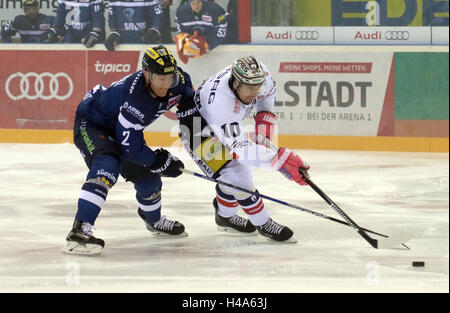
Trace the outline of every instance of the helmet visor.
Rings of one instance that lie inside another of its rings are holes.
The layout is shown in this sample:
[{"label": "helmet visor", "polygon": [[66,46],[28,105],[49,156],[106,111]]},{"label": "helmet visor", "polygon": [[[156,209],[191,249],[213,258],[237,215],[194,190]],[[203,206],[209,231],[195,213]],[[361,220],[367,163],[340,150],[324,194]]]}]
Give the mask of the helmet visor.
[{"label": "helmet visor", "polygon": [[175,71],[174,73],[166,75],[151,73],[150,74],[150,79],[152,86],[159,88],[165,88],[169,89],[174,88],[179,84],[179,79],[180,77],[178,71]]}]

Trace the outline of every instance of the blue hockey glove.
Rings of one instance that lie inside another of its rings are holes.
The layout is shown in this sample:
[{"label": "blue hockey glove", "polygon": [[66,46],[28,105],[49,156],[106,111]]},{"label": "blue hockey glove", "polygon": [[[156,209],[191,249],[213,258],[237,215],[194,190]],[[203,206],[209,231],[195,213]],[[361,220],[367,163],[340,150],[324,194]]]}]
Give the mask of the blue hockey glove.
[{"label": "blue hockey glove", "polygon": [[104,44],[108,51],[114,51],[117,46],[119,45],[120,41],[120,35],[118,32],[114,31],[108,35],[108,36]]},{"label": "blue hockey glove", "polygon": [[86,48],[90,48],[92,47],[99,41],[100,35],[99,33],[95,31],[92,31],[84,37],[81,42],[85,45]]},{"label": "blue hockey glove", "polygon": [[149,28],[144,31],[143,39],[142,37],[143,42],[148,43],[154,44],[162,42],[161,41],[161,35],[160,31],[156,28]]},{"label": "blue hockey glove", "polygon": [[57,41],[58,39],[57,33],[55,29],[53,28],[49,28],[47,32],[45,32],[42,36],[41,42],[44,43],[53,43]]}]

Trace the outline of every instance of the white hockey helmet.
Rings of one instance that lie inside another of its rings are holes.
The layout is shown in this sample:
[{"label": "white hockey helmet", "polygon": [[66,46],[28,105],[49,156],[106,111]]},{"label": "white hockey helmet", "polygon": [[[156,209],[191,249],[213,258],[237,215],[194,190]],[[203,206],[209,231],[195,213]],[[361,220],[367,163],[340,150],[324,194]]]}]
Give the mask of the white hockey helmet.
[{"label": "white hockey helmet", "polygon": [[247,56],[249,57],[244,57],[236,59],[232,66],[232,75],[235,81],[240,84],[253,85],[264,85],[266,78],[266,73],[259,62],[252,56]]}]

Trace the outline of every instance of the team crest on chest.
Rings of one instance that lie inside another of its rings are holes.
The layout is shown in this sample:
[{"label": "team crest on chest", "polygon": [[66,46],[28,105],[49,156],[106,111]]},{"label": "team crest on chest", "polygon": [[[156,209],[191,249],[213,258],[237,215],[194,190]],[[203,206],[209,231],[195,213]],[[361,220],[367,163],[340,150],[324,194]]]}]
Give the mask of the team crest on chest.
[{"label": "team crest on chest", "polygon": [[167,106],[169,108],[170,108],[174,105],[178,103],[181,99],[181,95],[179,95],[175,97],[169,99]]},{"label": "team crest on chest", "polygon": [[212,17],[208,15],[203,15],[202,18],[203,21],[208,22],[212,22]]}]

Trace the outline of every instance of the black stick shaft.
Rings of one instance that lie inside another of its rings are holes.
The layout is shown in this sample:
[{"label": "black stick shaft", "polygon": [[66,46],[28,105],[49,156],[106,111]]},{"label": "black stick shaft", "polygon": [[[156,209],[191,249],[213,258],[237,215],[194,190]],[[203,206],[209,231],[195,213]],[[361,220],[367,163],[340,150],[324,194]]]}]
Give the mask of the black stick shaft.
[{"label": "black stick shaft", "polygon": [[300,171],[303,177],[303,180],[317,193],[342,217],[351,227],[355,228],[362,237],[374,248],[378,249],[378,241],[368,236],[364,229],[357,225],[344,211],[325,194],[318,186],[314,184],[310,178],[305,175]]}]

